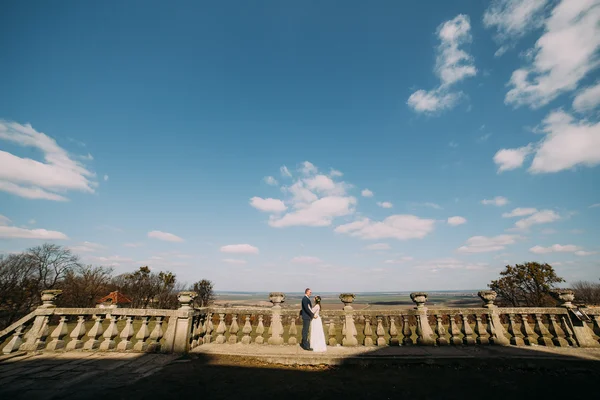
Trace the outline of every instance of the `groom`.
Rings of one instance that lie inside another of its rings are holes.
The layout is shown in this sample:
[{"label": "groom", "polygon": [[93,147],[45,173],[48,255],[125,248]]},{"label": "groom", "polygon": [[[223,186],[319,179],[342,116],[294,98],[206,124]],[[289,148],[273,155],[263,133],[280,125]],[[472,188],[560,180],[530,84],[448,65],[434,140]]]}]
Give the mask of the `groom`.
[{"label": "groom", "polygon": [[305,350],[312,351],[308,339],[309,328],[314,315],[312,311],[312,304],[310,298],[311,293],[311,289],[307,288],[305,291],[305,295],[302,299],[301,308],[301,314],[303,322],[302,333],[302,340],[300,346]]}]

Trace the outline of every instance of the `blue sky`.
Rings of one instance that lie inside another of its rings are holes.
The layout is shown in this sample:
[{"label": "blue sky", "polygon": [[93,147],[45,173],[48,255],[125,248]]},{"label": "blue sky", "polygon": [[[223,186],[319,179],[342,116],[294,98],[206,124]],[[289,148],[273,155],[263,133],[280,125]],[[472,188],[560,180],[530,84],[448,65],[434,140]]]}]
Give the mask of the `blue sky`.
[{"label": "blue sky", "polygon": [[317,291],[435,290],[484,288],[509,263],[529,261],[549,262],[568,282],[600,278],[600,73],[600,1],[497,0],[490,2],[305,1],[221,2],[78,2],[42,3],[4,2],[0,10],[0,195],[0,252],[20,251],[48,240],[70,247],[88,264],[113,266],[116,272],[130,271],[142,265],[174,272],[183,281],[213,279],[218,290],[299,291],[308,285]]}]

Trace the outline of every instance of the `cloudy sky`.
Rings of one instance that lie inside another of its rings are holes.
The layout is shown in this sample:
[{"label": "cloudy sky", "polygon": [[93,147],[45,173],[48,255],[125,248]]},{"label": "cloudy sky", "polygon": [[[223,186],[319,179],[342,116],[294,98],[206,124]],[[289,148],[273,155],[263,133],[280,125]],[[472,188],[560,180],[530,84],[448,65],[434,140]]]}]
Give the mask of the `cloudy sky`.
[{"label": "cloudy sky", "polygon": [[17,1],[2,3],[0,14],[0,252],[10,253],[49,241],[69,247],[87,263],[110,266],[122,273],[146,264],[155,270],[172,270],[182,281],[213,279],[218,290],[299,291],[309,285],[316,291],[482,289],[508,263],[531,261],[550,262],[567,281],[600,279],[600,0],[523,0],[411,2],[318,1],[264,2],[70,2],[25,4]]}]

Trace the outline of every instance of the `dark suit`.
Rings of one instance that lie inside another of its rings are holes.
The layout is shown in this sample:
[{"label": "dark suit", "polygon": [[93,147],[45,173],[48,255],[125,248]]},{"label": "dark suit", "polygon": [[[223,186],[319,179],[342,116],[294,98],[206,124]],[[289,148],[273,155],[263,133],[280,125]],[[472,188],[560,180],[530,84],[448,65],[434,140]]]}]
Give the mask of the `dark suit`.
[{"label": "dark suit", "polygon": [[303,322],[302,335],[301,347],[305,349],[311,348],[310,347],[308,336],[310,324],[314,316],[314,315],[311,309],[312,305],[311,301],[306,295],[302,298],[301,309],[301,314]]}]

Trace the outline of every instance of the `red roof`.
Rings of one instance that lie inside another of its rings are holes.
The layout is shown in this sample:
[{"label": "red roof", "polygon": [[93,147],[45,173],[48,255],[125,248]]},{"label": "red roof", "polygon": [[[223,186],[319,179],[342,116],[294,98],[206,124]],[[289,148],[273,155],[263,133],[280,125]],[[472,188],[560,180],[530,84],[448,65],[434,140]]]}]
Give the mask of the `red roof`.
[{"label": "red roof", "polygon": [[106,296],[102,298],[97,302],[100,303],[105,303],[107,302],[113,304],[123,304],[130,303],[132,302],[130,298],[121,293],[117,291],[113,291]]}]

